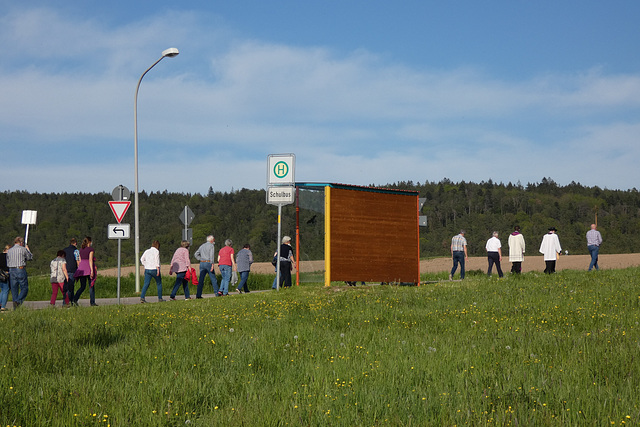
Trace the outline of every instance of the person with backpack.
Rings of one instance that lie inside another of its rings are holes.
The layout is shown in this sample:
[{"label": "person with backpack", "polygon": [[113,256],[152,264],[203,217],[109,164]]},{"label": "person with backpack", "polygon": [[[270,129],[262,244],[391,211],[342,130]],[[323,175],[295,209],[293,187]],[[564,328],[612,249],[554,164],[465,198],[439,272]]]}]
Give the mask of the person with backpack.
[{"label": "person with backpack", "polygon": [[64,292],[64,285],[67,280],[68,282],[69,276],[66,266],[66,255],[64,250],[59,250],[57,253],[57,257],[50,262],[50,281],[52,288],[52,296],[49,305],[54,306],[57,299],[58,291],[61,291],[64,301],[64,306],[69,304],[68,294]]}]

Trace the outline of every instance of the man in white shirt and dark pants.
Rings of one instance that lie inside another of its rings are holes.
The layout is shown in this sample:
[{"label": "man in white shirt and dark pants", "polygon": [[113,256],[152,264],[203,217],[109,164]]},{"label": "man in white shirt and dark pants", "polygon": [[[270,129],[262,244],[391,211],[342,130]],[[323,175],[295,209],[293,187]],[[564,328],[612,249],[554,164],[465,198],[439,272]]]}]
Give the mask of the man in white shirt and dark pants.
[{"label": "man in white shirt and dark pants", "polygon": [[499,277],[502,278],[503,274],[501,267],[502,254],[501,253],[501,243],[498,237],[498,232],[494,231],[491,238],[487,242],[485,247],[487,251],[488,259],[488,275],[491,276],[492,272],[493,265],[495,264]]}]

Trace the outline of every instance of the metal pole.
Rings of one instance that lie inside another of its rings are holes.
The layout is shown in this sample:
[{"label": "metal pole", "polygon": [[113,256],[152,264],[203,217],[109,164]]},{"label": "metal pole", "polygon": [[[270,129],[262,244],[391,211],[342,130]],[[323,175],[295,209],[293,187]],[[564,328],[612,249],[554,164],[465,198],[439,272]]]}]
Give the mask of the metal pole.
[{"label": "metal pole", "polygon": [[135,287],[136,293],[140,293],[140,268],[139,223],[139,202],[138,195],[139,191],[138,168],[138,141],[137,118],[137,103],[139,88],[143,77],[157,64],[165,57],[162,56],[142,74],[137,84],[134,99],[134,178],[135,182],[134,197],[134,221],[135,233],[134,237],[135,255]]},{"label": "metal pole", "polygon": [[121,278],[121,239],[118,239],[118,249],[117,270],[117,294],[118,304],[120,304],[120,300]]},{"label": "metal pole", "polygon": [[281,220],[282,204],[278,204],[278,214],[277,231],[278,235],[277,240],[277,270],[276,274],[277,284],[277,290],[280,291],[280,260],[281,250],[280,252],[281,246],[280,242],[281,240]]}]

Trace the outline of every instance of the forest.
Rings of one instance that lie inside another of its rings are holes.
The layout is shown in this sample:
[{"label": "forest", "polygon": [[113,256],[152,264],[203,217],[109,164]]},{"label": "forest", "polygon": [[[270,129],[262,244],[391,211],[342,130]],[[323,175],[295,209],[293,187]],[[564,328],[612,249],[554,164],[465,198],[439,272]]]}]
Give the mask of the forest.
[{"label": "forest", "polygon": [[[383,186],[387,188],[418,191],[425,202],[419,214],[427,217],[427,225],[420,228],[420,252],[422,258],[448,256],[451,237],[465,228],[470,256],[485,255],[484,244],[494,230],[499,232],[504,246],[515,224],[520,226],[529,247],[535,250],[549,227],[556,226],[563,249],[575,254],[586,253],[585,233],[595,221],[605,240],[600,253],[640,253],[640,195],[637,189],[613,190],[582,186],[574,182],[562,187],[547,177],[536,183],[521,184],[485,182],[453,182],[446,178],[438,182],[400,182]],[[217,193],[211,187],[206,195],[162,192],[140,193],[140,251],[144,251],[156,238],[160,243],[162,262],[167,263],[180,243],[184,226],[179,217],[186,205],[196,214],[192,223],[193,243],[191,254],[211,233],[215,236],[217,249],[230,238],[236,251],[249,242],[256,261],[269,261],[276,248],[277,232],[277,207],[266,204],[265,191],[245,189]],[[0,244],[12,244],[15,236],[25,236],[25,226],[21,224],[22,210],[38,211],[37,224],[30,227],[28,243],[35,257],[28,269],[33,274],[44,274],[57,251],[68,245],[69,239],[74,236],[80,241],[87,235],[92,237],[99,267],[114,267],[117,263],[117,241],[107,239],[107,225],[117,223],[109,206],[111,194],[61,193],[43,194],[20,191],[0,193]],[[300,194],[300,256],[302,260],[323,259],[324,224],[320,192],[304,191]],[[122,265],[134,265],[134,215],[132,206],[121,222],[131,224],[131,239],[122,240]],[[282,234],[295,237],[296,205],[287,205],[282,210]]]}]

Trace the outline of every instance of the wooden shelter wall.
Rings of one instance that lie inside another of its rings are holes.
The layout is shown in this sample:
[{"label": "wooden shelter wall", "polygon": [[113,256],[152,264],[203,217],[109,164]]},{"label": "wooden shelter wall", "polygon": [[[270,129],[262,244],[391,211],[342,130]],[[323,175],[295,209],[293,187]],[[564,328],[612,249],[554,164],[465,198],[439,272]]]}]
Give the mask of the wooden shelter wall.
[{"label": "wooden shelter wall", "polygon": [[419,279],[418,222],[417,195],[394,194],[332,188],[330,192],[330,265],[332,281],[400,282],[410,282],[417,283]]}]

